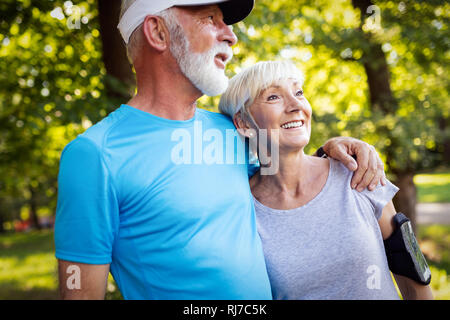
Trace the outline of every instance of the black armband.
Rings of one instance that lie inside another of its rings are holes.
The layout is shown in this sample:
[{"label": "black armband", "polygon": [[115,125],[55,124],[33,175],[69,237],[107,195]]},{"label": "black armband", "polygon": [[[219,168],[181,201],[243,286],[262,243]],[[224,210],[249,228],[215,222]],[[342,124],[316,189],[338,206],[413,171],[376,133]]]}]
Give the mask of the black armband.
[{"label": "black armband", "polygon": [[424,285],[428,285],[431,280],[431,273],[425,258],[418,244],[409,219],[402,213],[397,213],[394,217],[395,229],[391,236],[384,241],[385,249],[390,271],[395,274],[404,276]]}]

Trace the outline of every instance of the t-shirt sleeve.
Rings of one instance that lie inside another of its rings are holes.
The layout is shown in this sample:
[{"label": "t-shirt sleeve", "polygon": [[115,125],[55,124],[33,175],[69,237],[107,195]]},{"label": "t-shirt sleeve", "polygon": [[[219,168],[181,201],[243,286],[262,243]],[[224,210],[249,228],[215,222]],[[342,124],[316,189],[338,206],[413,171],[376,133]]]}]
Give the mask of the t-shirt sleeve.
[{"label": "t-shirt sleeve", "polygon": [[383,209],[392,199],[399,190],[399,188],[387,180],[387,185],[383,186],[379,183],[374,191],[369,191],[367,188],[360,193],[356,190],[354,191],[370,203],[374,210],[374,213],[377,220],[381,218]]},{"label": "t-shirt sleeve", "polygon": [[99,148],[90,139],[79,137],[66,146],[61,157],[58,181],[58,198],[55,225],[55,255],[57,259],[89,264],[107,264],[111,263],[113,243],[118,229],[119,219],[118,203],[110,172],[106,166]]}]

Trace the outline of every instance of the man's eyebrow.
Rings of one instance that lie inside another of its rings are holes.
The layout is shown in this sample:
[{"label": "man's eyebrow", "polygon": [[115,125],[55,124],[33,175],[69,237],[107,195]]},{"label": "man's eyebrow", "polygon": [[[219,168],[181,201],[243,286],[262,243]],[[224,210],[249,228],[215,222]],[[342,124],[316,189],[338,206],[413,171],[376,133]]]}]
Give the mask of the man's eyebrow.
[{"label": "man's eyebrow", "polygon": [[218,16],[222,18],[223,18],[223,13],[221,9],[217,7],[214,7],[210,8],[206,10],[205,11],[209,14],[213,14]]},{"label": "man's eyebrow", "polygon": [[189,6],[177,6],[179,7],[192,12],[196,14],[201,15],[213,13],[215,14],[219,13],[223,13],[222,12],[220,9],[220,8],[212,6],[213,5],[191,5]]},{"label": "man's eyebrow", "polygon": [[204,5],[199,5],[195,6],[187,6],[195,10],[200,13],[218,13],[218,12],[222,13],[221,9],[219,7]]}]

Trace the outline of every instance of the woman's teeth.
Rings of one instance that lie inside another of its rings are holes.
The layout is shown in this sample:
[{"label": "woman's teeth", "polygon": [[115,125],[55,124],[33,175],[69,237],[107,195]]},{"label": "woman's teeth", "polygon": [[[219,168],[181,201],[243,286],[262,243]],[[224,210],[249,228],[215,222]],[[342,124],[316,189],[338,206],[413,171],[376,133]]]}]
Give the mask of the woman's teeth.
[{"label": "woman's teeth", "polygon": [[290,122],[282,125],[281,127],[285,129],[294,128],[302,127],[304,123],[303,121],[296,121],[294,122]]}]

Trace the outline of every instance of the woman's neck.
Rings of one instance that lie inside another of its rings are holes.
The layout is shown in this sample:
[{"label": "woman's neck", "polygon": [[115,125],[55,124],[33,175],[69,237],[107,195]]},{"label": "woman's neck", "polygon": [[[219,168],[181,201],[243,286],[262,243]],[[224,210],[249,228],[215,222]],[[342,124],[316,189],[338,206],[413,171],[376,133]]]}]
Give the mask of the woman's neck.
[{"label": "woman's neck", "polygon": [[279,160],[279,171],[274,175],[261,175],[259,171],[250,181],[252,192],[257,199],[270,205],[272,201],[279,202],[281,207],[285,207],[280,203],[285,201],[288,207],[293,201],[298,204],[302,204],[310,200],[322,189],[326,182],[328,175],[329,160],[305,155],[302,149],[300,152],[288,153],[284,154],[280,151]]},{"label": "woman's neck", "polygon": [[284,154],[280,152],[279,159],[278,172],[273,175],[260,175],[259,178],[260,183],[262,183],[266,186],[270,186],[281,192],[289,190],[297,190],[298,188],[302,188],[302,183],[307,175],[308,170],[307,169],[311,162],[302,150],[301,151],[292,153],[286,153]]}]

